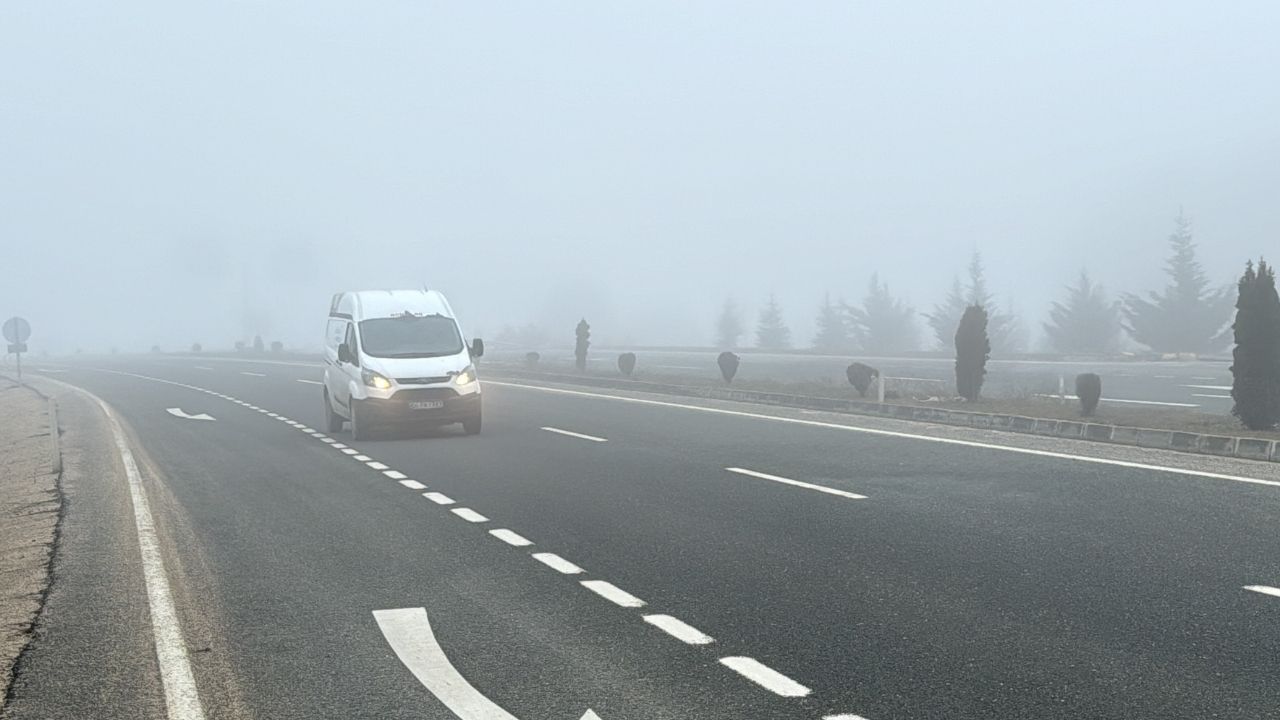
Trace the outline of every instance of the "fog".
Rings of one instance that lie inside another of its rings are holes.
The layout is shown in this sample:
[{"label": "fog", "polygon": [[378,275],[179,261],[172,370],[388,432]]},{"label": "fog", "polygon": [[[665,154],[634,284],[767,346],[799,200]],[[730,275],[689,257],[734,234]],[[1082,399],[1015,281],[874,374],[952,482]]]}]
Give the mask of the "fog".
[{"label": "fog", "polygon": [[1280,250],[1280,42],[1280,4],[1270,2],[1025,3],[832,2],[439,3],[413,2],[0,3],[0,315],[24,315],[33,323],[32,349],[54,352],[223,347],[256,334],[302,349],[319,345],[330,294],[345,289],[431,286],[446,292],[471,335],[496,336],[504,326],[537,325],[571,343],[577,318],[587,316],[599,344],[708,345],[726,296],[753,314],[774,292],[799,346],[808,344],[823,293],[858,301],[873,270],[921,312],[940,300],[976,250],[982,252],[991,289],[1037,331],[1050,303],[1084,266],[1113,293],[1161,287],[1166,241],[1180,208],[1193,218],[1202,261],[1215,283],[1233,282],[1247,258]]}]

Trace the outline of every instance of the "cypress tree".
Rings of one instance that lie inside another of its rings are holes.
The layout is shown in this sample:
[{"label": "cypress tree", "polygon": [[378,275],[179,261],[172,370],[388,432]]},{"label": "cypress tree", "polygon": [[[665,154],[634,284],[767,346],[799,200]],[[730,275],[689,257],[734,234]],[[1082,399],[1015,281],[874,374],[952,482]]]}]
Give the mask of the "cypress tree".
[{"label": "cypress tree", "polygon": [[576,326],[575,333],[576,338],[575,347],[576,368],[581,372],[586,371],[587,363],[588,350],[590,343],[590,327],[584,317]]},{"label": "cypress tree", "polygon": [[1237,313],[1233,328],[1236,345],[1233,352],[1233,384],[1231,393],[1235,403],[1232,412],[1249,429],[1262,430],[1274,427],[1280,419],[1280,298],[1277,294],[1274,271],[1261,259],[1255,269],[1251,261],[1238,284]]},{"label": "cypress tree", "polygon": [[979,397],[982,384],[986,373],[985,366],[991,351],[991,345],[987,333],[988,315],[984,306],[975,304],[968,307],[962,317],[955,335],[957,393],[967,400],[976,401]]}]

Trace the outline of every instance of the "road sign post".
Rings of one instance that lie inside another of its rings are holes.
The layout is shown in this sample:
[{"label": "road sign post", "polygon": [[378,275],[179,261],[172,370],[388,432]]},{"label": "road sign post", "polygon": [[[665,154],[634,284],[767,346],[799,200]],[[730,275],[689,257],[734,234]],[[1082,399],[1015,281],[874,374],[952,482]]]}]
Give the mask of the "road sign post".
[{"label": "road sign post", "polygon": [[1,329],[5,341],[9,342],[8,349],[9,353],[15,354],[16,358],[17,374],[20,382],[22,378],[21,355],[27,351],[26,341],[30,338],[31,331],[30,324],[22,317],[14,316],[5,321]]}]

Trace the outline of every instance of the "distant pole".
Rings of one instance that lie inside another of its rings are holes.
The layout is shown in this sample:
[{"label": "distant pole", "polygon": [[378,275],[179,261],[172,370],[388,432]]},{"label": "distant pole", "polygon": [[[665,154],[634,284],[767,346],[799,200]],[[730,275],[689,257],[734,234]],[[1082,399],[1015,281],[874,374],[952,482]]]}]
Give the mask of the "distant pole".
[{"label": "distant pole", "polygon": [[1066,404],[1065,381],[1065,376],[1060,374],[1059,379],[1059,387],[1058,392],[1060,399],[1061,404]]},{"label": "distant pole", "polygon": [[886,378],[883,374],[877,377],[877,388],[878,386],[877,395],[879,404],[884,404],[885,400],[885,386]]}]

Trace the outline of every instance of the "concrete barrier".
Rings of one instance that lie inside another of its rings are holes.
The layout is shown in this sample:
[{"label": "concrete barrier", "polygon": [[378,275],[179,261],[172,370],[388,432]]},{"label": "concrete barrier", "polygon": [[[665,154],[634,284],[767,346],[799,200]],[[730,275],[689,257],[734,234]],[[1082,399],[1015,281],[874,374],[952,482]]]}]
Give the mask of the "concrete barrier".
[{"label": "concrete barrier", "polygon": [[1148,429],[1138,429],[1137,444],[1141,447],[1167,449],[1171,448],[1172,444],[1172,431]]},{"label": "concrete barrier", "polygon": [[1114,426],[1094,423],[1085,425],[1083,437],[1089,440],[1107,442],[1111,441],[1115,429]]},{"label": "concrete barrier", "polygon": [[1272,458],[1275,441],[1254,438],[1237,438],[1236,445],[1236,457],[1257,460],[1268,460]]}]

